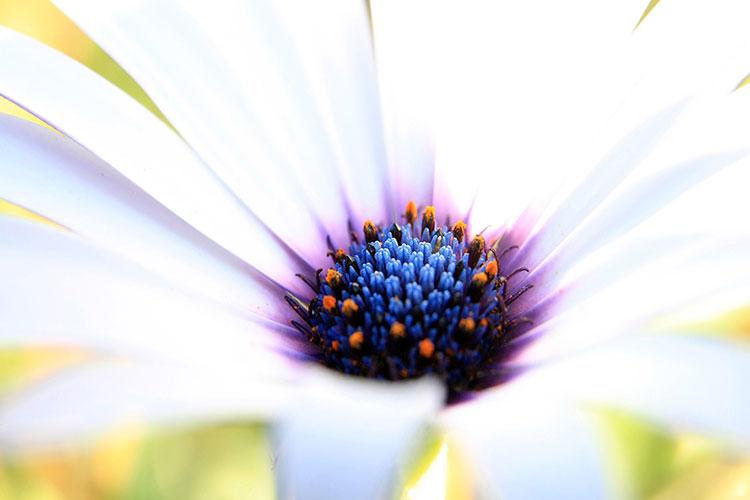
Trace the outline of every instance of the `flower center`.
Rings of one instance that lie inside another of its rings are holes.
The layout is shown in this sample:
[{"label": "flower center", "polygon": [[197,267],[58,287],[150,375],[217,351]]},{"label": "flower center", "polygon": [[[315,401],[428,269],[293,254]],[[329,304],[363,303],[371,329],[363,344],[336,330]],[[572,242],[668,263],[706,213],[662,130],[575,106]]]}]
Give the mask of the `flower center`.
[{"label": "flower center", "polygon": [[363,241],[353,232],[348,253],[342,249],[331,251],[332,265],[322,278],[320,269],[315,281],[302,277],[316,294],[309,302],[290,294],[286,300],[303,320],[291,322],[315,349],[317,360],[326,366],[347,374],[390,380],[402,380],[433,374],[441,378],[449,389],[452,397],[494,385],[500,378],[500,364],[513,327],[526,319],[513,318],[509,310],[514,301],[532,285],[511,291],[508,282],[510,277],[528,269],[520,268],[504,275],[494,244],[487,246],[481,233],[470,239],[464,222],[438,227],[434,207],[426,207],[419,222],[416,205],[410,201],[405,212],[405,225],[380,226],[368,220],[363,225]]}]

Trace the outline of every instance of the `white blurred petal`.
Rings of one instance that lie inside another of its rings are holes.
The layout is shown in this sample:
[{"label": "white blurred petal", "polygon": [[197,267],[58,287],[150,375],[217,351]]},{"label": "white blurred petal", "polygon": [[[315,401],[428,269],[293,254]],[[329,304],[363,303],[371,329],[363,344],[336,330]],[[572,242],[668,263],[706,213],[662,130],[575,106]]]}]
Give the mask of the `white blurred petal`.
[{"label": "white blurred petal", "polygon": [[597,432],[596,422],[591,416],[559,400],[554,393],[548,395],[535,391],[524,391],[519,387],[503,387],[490,395],[448,410],[441,420],[447,431],[449,438],[466,451],[477,473],[482,498],[500,498],[508,500],[578,498],[607,498],[607,472],[601,437]]},{"label": "white blurred petal", "polygon": [[[166,126],[124,93],[85,67],[39,43],[2,27],[0,31],[0,44],[5,62],[0,69],[0,93],[38,115],[91,151],[189,224],[256,268],[282,283],[293,283],[289,272],[295,262],[273,236],[195,156],[193,152]],[[45,214],[53,218],[56,214]]]},{"label": "white blurred petal", "polygon": [[201,366],[216,364],[254,364],[259,369],[281,374],[292,367],[291,362],[274,352],[284,347],[279,335],[286,327],[229,313],[205,301],[191,297],[175,289],[158,277],[127,261],[103,251],[75,235],[23,220],[3,217],[0,221],[0,268],[7,286],[0,287],[0,341],[6,345],[30,345],[45,344],[72,346]]},{"label": "white blurred petal", "polygon": [[[717,86],[727,93],[731,92],[738,82],[749,72],[747,54],[750,49],[750,34],[746,28],[745,20],[750,16],[750,5],[743,0],[718,0],[707,3],[701,0],[682,0],[677,2],[660,2],[634,32],[628,47],[628,53],[617,62],[631,68],[628,79],[628,90],[611,124],[613,128],[626,127],[655,108],[682,96],[694,96]],[[690,142],[682,145],[691,148]]]},{"label": "white blurred petal", "polygon": [[[371,0],[370,4],[379,86],[382,102],[386,143],[395,206],[397,210],[402,210],[410,199],[421,205],[432,204],[433,200],[435,132],[434,128],[440,102],[442,41],[448,25],[442,3],[425,0],[410,0],[395,2],[384,0]],[[446,207],[437,207],[442,212]]]},{"label": "white blurred petal", "polygon": [[[695,99],[678,124],[666,136],[646,165],[647,170],[704,156],[748,149],[747,131],[750,127],[750,88],[743,88],[735,92],[725,89],[712,92]],[[695,232],[717,235],[749,235],[745,215],[750,208],[750,202],[743,188],[750,179],[750,163],[745,160],[719,173],[682,196],[642,227],[640,232],[646,234],[687,234]]]},{"label": "white blurred petal", "polygon": [[[601,208],[594,218],[586,222],[565,246],[561,253],[555,256],[553,264],[565,268],[572,266],[575,262],[600,246],[626,233],[657,212],[688,190],[697,186],[722,169],[735,162],[748,156],[749,151],[745,151],[701,157],[661,171],[654,174],[621,193]],[[704,210],[712,210],[710,201],[706,199],[708,203]],[[718,218],[722,215],[715,213]]]},{"label": "white blurred petal", "polygon": [[596,208],[618,187],[623,180],[653,149],[669,127],[673,124],[685,104],[680,104],[667,108],[640,125],[623,138],[591,171],[566,198],[514,257],[515,261],[522,262],[525,267],[534,268],[542,261]]},{"label": "white blurred petal", "polygon": [[[453,9],[448,9],[446,27],[440,34],[447,49],[438,55],[446,69],[439,84],[447,88],[437,138],[437,170],[442,191],[449,194],[459,206],[468,207],[477,194],[472,217],[476,227],[511,222],[528,204],[557,187],[562,178],[577,174],[591,165],[588,155],[601,127],[616,109],[628,88],[630,67],[621,64],[621,56],[644,5],[637,1],[576,0],[563,2],[542,0],[533,2],[472,1],[453,4]],[[671,101],[664,101],[652,113]]]},{"label": "white blurred petal", "polygon": [[708,317],[728,308],[740,306],[750,295],[750,266],[747,241],[717,240],[694,238],[669,238],[662,248],[648,240],[635,241],[618,249],[614,256],[607,255],[584,273],[565,284],[551,296],[555,302],[541,306],[552,308],[544,319],[548,324],[541,324],[526,334],[527,341],[534,339],[514,362],[528,366],[552,358],[560,358],[606,342],[618,337],[630,335],[634,331],[647,329],[650,322],[666,315],[672,316],[690,312]]},{"label": "white blurred petal", "polygon": [[288,388],[277,381],[260,377],[253,369],[229,368],[220,364],[208,371],[164,364],[137,363],[120,360],[98,360],[68,368],[4,398],[0,411],[0,449],[5,453],[79,443],[121,426],[148,424],[178,424],[235,419],[268,418],[274,415]]},{"label": "white blurred petal", "polygon": [[395,384],[343,376],[315,368],[308,374],[281,420],[277,432],[276,456],[279,473],[280,499],[325,500],[337,498],[358,499],[389,498],[408,453],[418,447],[423,434],[442,404],[444,396],[442,386],[435,380],[424,379],[407,383]]},{"label": "white blurred petal", "polygon": [[[282,320],[288,311],[280,299],[284,292],[254,269],[201,234],[107,165],[68,138],[26,121],[5,115],[0,118],[0,197],[47,216],[73,231],[167,279],[184,290],[232,308],[244,314],[249,310],[264,317]],[[259,254],[263,252],[264,242],[256,242]],[[288,268],[287,281],[295,278]],[[274,241],[268,241],[268,247],[274,247]]]},{"label": "white blurred petal", "polygon": [[633,334],[589,350],[576,356],[532,370],[520,376],[519,383],[528,391],[540,395],[551,394],[587,405],[616,407],[652,419],[675,430],[707,433],[739,443],[750,444],[750,403],[744,396],[746,382],[750,376],[750,352],[746,345],[698,336],[681,336],[676,334],[648,335]]},{"label": "white blurred petal", "polygon": [[[367,173],[361,181],[378,181],[378,118],[370,103],[372,86],[337,85],[342,101],[334,104],[321,70],[309,73],[313,63],[336,65],[325,78],[336,78],[342,73],[366,77],[367,62],[360,59],[372,56],[366,48],[364,5],[356,10],[351,2],[316,3],[315,8],[301,3],[246,2],[224,1],[221,5],[167,0],[102,2],[82,0],[62,0],[55,2],[127,70],[149,94],[190,145],[246,205],[292,247],[311,261],[324,259],[326,233],[336,241],[345,238],[348,214],[344,189],[337,172],[357,160]],[[341,47],[349,48],[345,61],[331,55],[307,62],[302,46],[308,42],[341,54]],[[348,140],[339,136],[333,145],[327,131],[342,130],[348,124],[354,128],[352,147],[363,146],[357,151],[341,152]],[[372,186],[370,206],[382,206],[377,186]],[[288,27],[278,11],[295,16]],[[295,29],[304,21],[311,24],[304,31]],[[369,160],[362,159],[375,151]]]},{"label": "white blurred petal", "polygon": [[[565,277],[571,269],[595,250],[629,233],[644,221],[649,219],[684,193],[697,187],[708,178],[733,163],[748,156],[748,152],[737,152],[707,156],[683,163],[660,171],[622,190],[605,203],[577,228],[573,234],[562,244],[560,250],[531,272],[527,280],[535,284],[534,288],[527,293],[520,299],[515,307],[521,310],[538,301],[560,285],[560,279]],[[709,200],[704,200],[703,211],[713,211],[714,207]],[[688,214],[674,214],[678,225]],[[720,218],[724,214],[714,213],[715,217]],[[742,204],[742,198],[738,197],[737,202]]]}]

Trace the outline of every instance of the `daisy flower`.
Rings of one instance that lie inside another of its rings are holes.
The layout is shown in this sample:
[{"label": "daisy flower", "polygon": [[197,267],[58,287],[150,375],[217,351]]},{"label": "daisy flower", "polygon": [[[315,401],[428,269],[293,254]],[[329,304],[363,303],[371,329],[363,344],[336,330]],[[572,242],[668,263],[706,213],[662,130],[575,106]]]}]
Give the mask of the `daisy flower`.
[{"label": "daisy flower", "polygon": [[169,126],[101,77],[48,47],[4,28],[1,32],[0,93],[50,125],[49,129],[11,117],[0,118],[0,197],[49,223],[0,218],[2,343],[8,345],[75,347],[87,351],[87,359],[7,397],[0,411],[0,445],[6,453],[86,439],[121,423],[247,418],[268,421],[274,429],[276,470],[281,498],[379,498],[392,494],[402,465],[428,428],[439,429],[476,469],[479,492],[489,498],[602,498],[611,493],[592,411],[600,406],[623,409],[675,430],[690,430],[746,444],[750,437],[750,406],[741,393],[750,375],[750,354],[740,345],[680,332],[681,321],[733,306],[750,297],[750,260],[746,235],[750,95],[741,82],[748,69],[747,5],[739,0],[651,2],[645,18],[641,1],[574,0],[569,2],[296,1],[56,0],[56,4],[134,77],[168,119]]}]

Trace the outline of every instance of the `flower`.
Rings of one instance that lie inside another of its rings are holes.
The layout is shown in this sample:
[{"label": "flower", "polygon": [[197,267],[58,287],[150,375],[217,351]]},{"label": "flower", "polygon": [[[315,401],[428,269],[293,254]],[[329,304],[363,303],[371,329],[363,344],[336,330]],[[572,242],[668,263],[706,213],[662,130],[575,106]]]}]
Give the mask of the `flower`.
[{"label": "flower", "polygon": [[[367,498],[386,493],[395,467],[430,422],[443,429],[477,466],[486,495],[525,498],[604,496],[607,488],[601,454],[587,408],[594,404],[622,407],[669,426],[746,440],[750,410],[738,395],[750,368],[748,352],[724,341],[658,333],[651,319],[687,309],[697,315],[746,300],[750,259],[739,226],[743,221],[748,92],[731,90],[742,77],[737,60],[745,45],[741,2],[712,2],[716,23],[701,23],[702,9],[685,1],[657,7],[633,35],[631,31],[644,6],[587,1],[556,3],[521,5],[517,2],[458,7],[414,2],[371,2],[369,11],[357,2],[230,2],[215,6],[170,1],[100,2],[59,0],[59,5],[136,79],[169,119],[174,131],[108,83],[60,54],[10,31],[3,30],[0,92],[55,128],[58,133],[8,117],[0,121],[0,197],[49,219],[55,228],[13,219],[1,219],[3,342],[83,347],[91,359],[13,397],[0,412],[0,441],[5,451],[85,436],[127,419],[262,418],[275,423],[281,496]],[[315,359],[341,371],[392,379],[432,373],[413,382],[377,382],[316,367]],[[376,319],[379,299],[423,304],[420,313],[405,307]],[[458,302],[435,296],[434,290],[459,292]],[[316,269],[327,269],[319,285]]]}]

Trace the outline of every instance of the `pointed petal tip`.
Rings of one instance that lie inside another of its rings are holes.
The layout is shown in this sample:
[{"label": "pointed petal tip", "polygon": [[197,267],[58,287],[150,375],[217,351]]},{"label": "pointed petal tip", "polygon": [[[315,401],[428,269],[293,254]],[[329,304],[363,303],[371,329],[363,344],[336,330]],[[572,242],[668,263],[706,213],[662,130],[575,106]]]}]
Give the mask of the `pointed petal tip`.
[{"label": "pointed petal tip", "polygon": [[659,2],[659,0],[650,0],[649,3],[633,29],[634,33],[644,21],[648,15],[649,15]]}]

